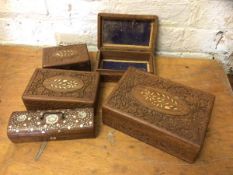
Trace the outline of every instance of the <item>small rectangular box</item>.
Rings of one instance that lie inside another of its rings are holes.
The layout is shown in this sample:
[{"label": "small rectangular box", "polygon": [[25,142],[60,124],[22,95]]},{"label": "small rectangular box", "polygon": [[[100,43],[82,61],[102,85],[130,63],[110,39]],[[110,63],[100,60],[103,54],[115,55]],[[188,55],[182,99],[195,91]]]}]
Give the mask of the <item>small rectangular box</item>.
[{"label": "small rectangular box", "polygon": [[155,67],[154,55],[154,51],[157,34],[157,26],[158,20],[157,16],[149,15],[138,15],[120,14],[102,13],[98,13],[98,47],[99,51],[97,57],[96,71],[100,72],[103,81],[118,81],[125,71],[131,66],[142,70],[147,72],[154,73],[156,72]]},{"label": "small rectangular box", "polygon": [[29,83],[26,88],[25,92],[23,94],[22,98],[27,110],[35,110],[58,109],[62,109],[66,108],[68,109],[82,107],[91,107],[95,108],[98,88],[99,84],[99,73],[97,72],[74,71],[70,70],[50,69],[43,69],[37,68],[35,71]]},{"label": "small rectangular box", "polygon": [[11,141],[15,143],[28,142],[42,141],[59,140],[66,140],[71,139],[86,138],[95,137],[94,117],[93,108],[77,108],[72,110],[68,109],[60,110],[34,111],[27,111],[13,112],[10,117],[8,125],[7,133],[8,137]]},{"label": "small rectangular box", "polygon": [[61,46],[44,48],[43,50],[42,67],[45,68],[54,68],[72,70],[76,70],[91,71],[91,67],[90,60],[86,44],[77,44],[75,45]]},{"label": "small rectangular box", "polygon": [[133,68],[129,68],[107,99],[102,108],[103,122],[104,123],[129,135],[180,158],[189,162],[193,162],[196,158],[202,147],[206,131],[209,121],[213,106],[215,97],[211,94],[176,83],[142,71]]}]

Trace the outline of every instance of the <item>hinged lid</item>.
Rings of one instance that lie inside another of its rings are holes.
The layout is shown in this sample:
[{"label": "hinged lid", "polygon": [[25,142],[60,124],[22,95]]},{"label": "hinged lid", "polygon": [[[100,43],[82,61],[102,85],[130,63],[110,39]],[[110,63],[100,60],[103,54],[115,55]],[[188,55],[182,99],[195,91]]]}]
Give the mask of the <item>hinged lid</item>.
[{"label": "hinged lid", "polygon": [[57,66],[62,66],[76,64],[76,65],[81,63],[88,62],[90,61],[86,44],[76,44],[72,45],[62,46],[48,47],[43,49],[43,55],[42,64],[43,68],[49,68]]},{"label": "hinged lid", "polygon": [[157,16],[147,15],[138,15],[118,14],[102,13],[98,13],[98,48],[101,50],[116,50],[139,51],[144,51],[153,52],[157,33],[157,20],[158,22]]}]

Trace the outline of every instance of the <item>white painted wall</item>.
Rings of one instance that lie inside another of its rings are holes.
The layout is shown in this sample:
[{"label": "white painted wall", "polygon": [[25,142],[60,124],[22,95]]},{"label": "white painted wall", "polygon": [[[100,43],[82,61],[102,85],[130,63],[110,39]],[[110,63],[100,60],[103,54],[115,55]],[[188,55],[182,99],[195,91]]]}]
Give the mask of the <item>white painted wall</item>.
[{"label": "white painted wall", "polygon": [[0,0],[0,44],[21,44],[45,46],[50,45],[55,45],[62,41],[68,43],[75,43],[84,42],[88,44],[90,49],[96,49],[97,38],[96,34],[97,30],[97,16],[98,12],[126,13],[139,14],[151,14],[159,16],[159,35],[157,49],[157,53],[184,57],[199,57],[214,58],[223,62],[227,71],[233,66],[233,58],[229,56],[233,53],[233,0]]}]

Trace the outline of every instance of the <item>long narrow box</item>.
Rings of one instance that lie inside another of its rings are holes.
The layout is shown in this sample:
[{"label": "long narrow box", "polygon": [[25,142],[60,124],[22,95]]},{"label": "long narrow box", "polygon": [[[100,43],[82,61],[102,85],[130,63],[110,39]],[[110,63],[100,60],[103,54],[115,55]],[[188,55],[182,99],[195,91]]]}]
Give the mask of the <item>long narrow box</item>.
[{"label": "long narrow box", "polygon": [[38,67],[35,71],[22,97],[24,103],[28,111],[29,110],[35,110],[58,109],[62,109],[66,108],[68,109],[82,107],[91,107],[95,108],[99,83],[99,73],[95,72],[73,71],[69,70],[49,69],[39,69]]},{"label": "long narrow box", "polygon": [[69,109],[60,110],[34,111],[29,111],[13,112],[9,120],[7,133],[9,139],[13,142],[17,143],[26,142],[40,141],[61,140],[74,139],[95,137],[94,121],[94,117],[93,108],[79,108],[71,110]]},{"label": "long narrow box", "polygon": [[121,131],[142,141],[158,148],[189,162],[193,162],[196,158],[202,147],[206,131],[209,121],[214,102],[215,97],[208,93],[179,84],[139,70],[133,68],[129,68],[110,95],[103,106],[103,122],[108,125]]}]

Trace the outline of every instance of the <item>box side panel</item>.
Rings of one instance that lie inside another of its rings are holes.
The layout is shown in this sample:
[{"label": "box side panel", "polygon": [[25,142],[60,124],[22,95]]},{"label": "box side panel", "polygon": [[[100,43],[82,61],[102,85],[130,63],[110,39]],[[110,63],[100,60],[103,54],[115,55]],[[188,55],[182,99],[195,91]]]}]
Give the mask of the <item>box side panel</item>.
[{"label": "box side panel", "polygon": [[30,142],[50,141],[63,140],[81,139],[84,138],[93,138],[95,137],[94,130],[93,128],[89,128],[82,131],[66,134],[61,133],[57,134],[49,135],[26,135],[22,136],[16,135],[10,135],[8,132],[8,137],[11,141],[15,143]]},{"label": "box side panel", "polygon": [[25,89],[21,98],[22,98],[23,101],[23,97],[26,95],[27,95],[28,90],[29,90],[34,78],[35,78],[40,70],[40,68],[36,68],[29,81]]},{"label": "box side panel", "polygon": [[103,70],[98,71],[100,72],[101,76],[101,82],[118,82],[123,74],[124,73],[119,73],[117,74],[113,72],[107,72]]},{"label": "box side panel", "polygon": [[37,100],[31,100],[23,98],[24,105],[26,106],[27,110],[43,110],[60,109],[72,109],[77,108],[90,107],[94,107],[94,104],[79,102],[69,102],[55,101]]},{"label": "box side panel", "polygon": [[186,143],[163,132],[150,127],[146,125],[135,120],[133,120],[113,111],[109,110],[105,105],[103,108],[103,123],[106,124],[131,136],[146,143],[158,148],[168,153],[191,163],[195,160],[200,150],[200,147],[187,143]]},{"label": "box side panel", "polygon": [[91,66],[90,61],[85,61],[87,62],[82,62],[74,64],[70,64],[58,65],[42,65],[43,68],[55,68],[59,69],[72,70],[78,70],[87,71],[91,71]]}]

